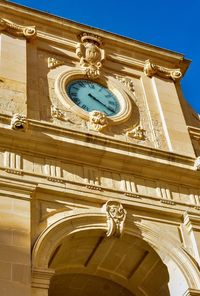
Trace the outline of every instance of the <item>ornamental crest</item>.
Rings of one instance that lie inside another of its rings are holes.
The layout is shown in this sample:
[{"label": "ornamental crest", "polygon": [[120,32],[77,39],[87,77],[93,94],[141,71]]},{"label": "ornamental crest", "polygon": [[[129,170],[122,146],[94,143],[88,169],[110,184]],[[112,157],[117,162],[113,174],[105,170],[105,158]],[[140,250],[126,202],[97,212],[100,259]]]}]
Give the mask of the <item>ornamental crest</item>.
[{"label": "ornamental crest", "polygon": [[105,207],[107,215],[107,221],[108,227],[107,234],[106,232],[107,237],[115,236],[116,237],[120,237],[122,234],[124,226],[124,222],[126,217],[127,212],[126,211],[123,207],[122,204],[117,201],[114,201],[110,200],[109,202],[108,200],[105,206]]},{"label": "ornamental crest", "polygon": [[99,47],[102,45],[101,38],[92,34],[84,33],[81,36],[81,43],[78,43],[77,47],[76,48],[76,53],[77,55],[80,59],[80,65],[84,68],[86,73],[88,77],[94,79],[99,77],[100,75],[100,69],[102,66],[102,61],[104,60],[105,56],[105,51]]}]

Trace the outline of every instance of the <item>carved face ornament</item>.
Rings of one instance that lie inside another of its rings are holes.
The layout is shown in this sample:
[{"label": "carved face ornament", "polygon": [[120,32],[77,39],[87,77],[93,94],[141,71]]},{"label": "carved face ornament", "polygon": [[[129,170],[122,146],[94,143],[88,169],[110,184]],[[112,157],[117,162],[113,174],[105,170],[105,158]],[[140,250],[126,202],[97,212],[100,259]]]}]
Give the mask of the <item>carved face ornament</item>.
[{"label": "carved face ornament", "polygon": [[123,218],[124,214],[124,212],[123,208],[120,207],[120,205],[113,205],[109,206],[109,212],[112,218],[116,219],[120,219]]},{"label": "carved face ornament", "polygon": [[85,44],[85,60],[89,63],[95,64],[101,60],[101,54],[100,50],[95,44],[91,43],[89,43],[89,42]]}]

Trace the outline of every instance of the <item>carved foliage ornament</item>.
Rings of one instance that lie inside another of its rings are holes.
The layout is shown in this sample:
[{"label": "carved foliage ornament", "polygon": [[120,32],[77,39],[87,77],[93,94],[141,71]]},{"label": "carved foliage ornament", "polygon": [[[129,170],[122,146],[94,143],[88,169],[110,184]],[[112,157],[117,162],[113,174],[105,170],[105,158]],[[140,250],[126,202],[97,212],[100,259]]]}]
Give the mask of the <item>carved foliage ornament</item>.
[{"label": "carved foliage ornament", "polygon": [[149,59],[145,61],[144,70],[145,75],[151,77],[155,75],[165,78],[170,78],[175,81],[180,79],[182,76],[181,70],[179,69],[172,69],[163,67],[152,63]]},{"label": "carved foliage ornament", "polygon": [[64,65],[64,61],[60,60],[57,59],[53,57],[49,57],[48,60],[48,67],[49,69],[53,69],[59,66]]},{"label": "carved foliage ornament", "polygon": [[123,207],[122,204],[117,201],[108,200],[105,206],[107,217],[107,223],[108,227],[107,234],[106,232],[107,237],[116,236],[114,237],[119,237],[122,235],[124,226],[124,220],[125,222],[127,212],[126,211]]},{"label": "carved foliage ornament", "polygon": [[18,114],[14,114],[12,119],[11,122],[11,128],[15,130],[21,130],[25,131],[26,130],[28,126],[28,122],[26,117],[24,115]]},{"label": "carved foliage ornament", "polygon": [[126,135],[131,138],[138,139],[136,140],[144,141],[146,138],[145,133],[146,131],[142,128],[139,126],[135,127],[134,129],[127,131]]},{"label": "carved foliage ornament", "polygon": [[53,118],[57,118],[58,119],[63,120],[65,119],[65,115],[63,111],[56,107],[57,106],[52,105],[51,108],[51,115]]},{"label": "carved foliage ornament", "polygon": [[102,45],[101,38],[95,35],[86,33],[84,33],[80,36],[81,42],[77,45],[76,49],[76,53],[77,55],[80,59],[80,65],[83,67],[88,78],[95,79],[99,77],[100,75],[100,69],[102,66],[102,61],[104,60],[105,56],[105,51],[99,47]]},{"label": "carved foliage ornament", "polygon": [[105,113],[98,111],[95,110],[89,113],[89,129],[97,131],[101,131],[107,127],[108,125],[108,119],[105,114]]},{"label": "carved foliage ornament", "polygon": [[24,26],[16,24],[6,19],[2,18],[0,18],[0,31],[4,31],[14,35],[15,36],[21,37],[25,37],[27,39],[31,39],[35,37],[37,33],[35,27],[36,26]]},{"label": "carved foliage ornament", "polygon": [[135,93],[135,88],[133,80],[129,79],[131,78],[121,76],[119,75],[115,75],[116,79],[117,79],[127,87],[131,92]]}]

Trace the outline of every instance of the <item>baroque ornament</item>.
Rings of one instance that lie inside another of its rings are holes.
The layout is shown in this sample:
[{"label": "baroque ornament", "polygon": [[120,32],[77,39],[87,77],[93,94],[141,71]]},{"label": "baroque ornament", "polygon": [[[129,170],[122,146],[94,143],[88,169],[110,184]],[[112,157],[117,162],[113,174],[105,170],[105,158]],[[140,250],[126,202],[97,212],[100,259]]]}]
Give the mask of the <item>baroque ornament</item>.
[{"label": "baroque ornament", "polygon": [[151,77],[155,75],[165,78],[170,78],[175,81],[180,79],[182,76],[181,70],[179,69],[172,69],[160,66],[152,63],[149,59],[145,61],[144,70],[145,75]]},{"label": "baroque ornament", "polygon": [[77,55],[80,59],[80,64],[84,69],[88,78],[95,79],[99,77],[100,75],[100,69],[102,66],[102,61],[104,60],[105,56],[105,51],[99,47],[102,45],[101,38],[95,35],[86,33],[81,34],[81,42],[77,45],[76,49],[76,53]]},{"label": "baroque ornament", "polygon": [[24,37],[29,40],[35,37],[36,37],[37,32],[35,26],[24,26],[16,24],[6,19],[2,18],[0,18],[0,31],[4,31],[15,36],[20,37]]},{"label": "baroque ornament", "polygon": [[146,131],[142,128],[139,126],[137,126],[137,127],[133,129],[126,132],[126,134],[128,137],[143,141],[146,139],[145,133]]},{"label": "baroque ornament", "polygon": [[97,131],[101,131],[107,127],[108,125],[108,120],[105,114],[102,112],[94,110],[89,113],[89,129]]},{"label": "baroque ornament", "polygon": [[107,223],[108,227],[107,234],[106,232],[107,237],[116,236],[114,237],[119,237],[122,235],[124,227],[124,223],[126,218],[127,211],[123,208],[122,204],[117,201],[109,200],[104,206],[106,211],[107,217]]},{"label": "baroque ornament", "polygon": [[65,119],[65,115],[63,111],[62,111],[58,108],[53,105],[51,107],[51,116],[54,118],[61,119],[59,120],[64,120]]},{"label": "baroque ornament", "polygon": [[49,57],[48,60],[48,67],[49,69],[53,69],[59,66],[64,65],[64,62],[53,57]]},{"label": "baroque ornament", "polygon": [[11,128],[15,130],[21,130],[25,131],[27,129],[28,123],[27,118],[23,115],[18,114],[14,114],[12,119],[11,120]]}]

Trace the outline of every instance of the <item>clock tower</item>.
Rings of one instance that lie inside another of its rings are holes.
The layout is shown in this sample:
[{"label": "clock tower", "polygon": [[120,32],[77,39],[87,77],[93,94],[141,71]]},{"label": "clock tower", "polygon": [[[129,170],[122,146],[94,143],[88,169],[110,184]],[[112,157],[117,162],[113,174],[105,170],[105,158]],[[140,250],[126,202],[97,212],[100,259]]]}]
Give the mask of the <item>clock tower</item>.
[{"label": "clock tower", "polygon": [[0,295],[5,296],[80,296],[84,295],[111,296],[195,296],[200,295],[200,172],[200,116],[194,112],[184,99],[181,89],[180,82],[190,63],[183,55],[34,10],[3,1],[0,5],[1,10],[0,29],[0,179]]}]

